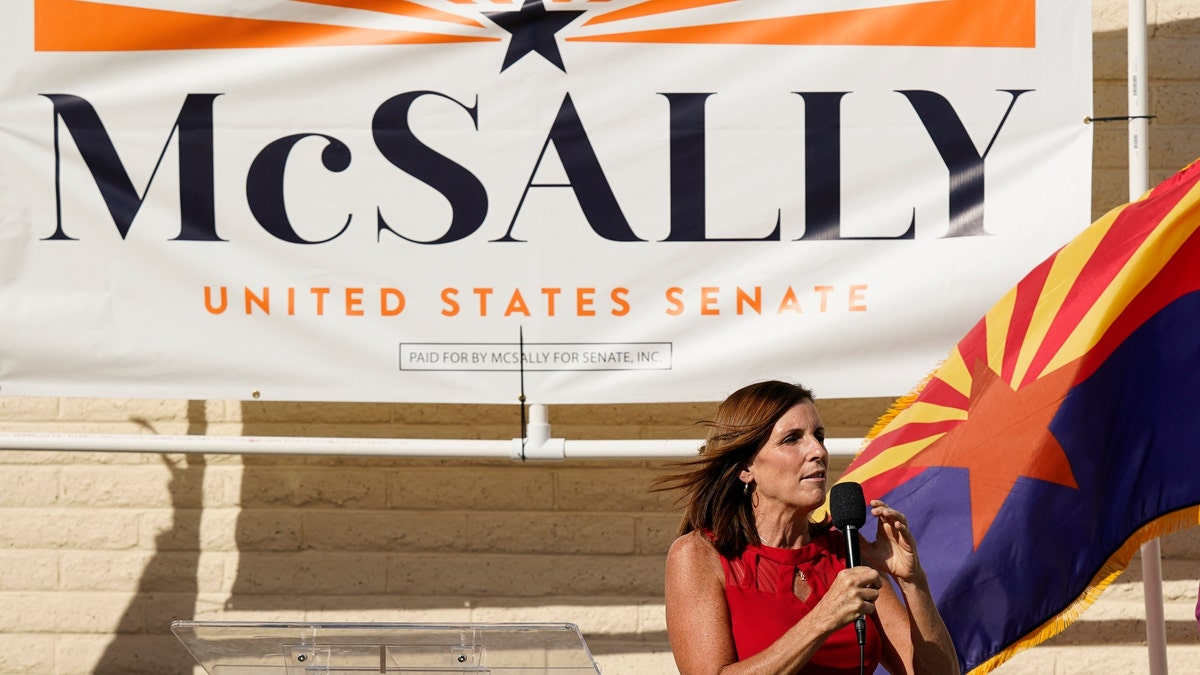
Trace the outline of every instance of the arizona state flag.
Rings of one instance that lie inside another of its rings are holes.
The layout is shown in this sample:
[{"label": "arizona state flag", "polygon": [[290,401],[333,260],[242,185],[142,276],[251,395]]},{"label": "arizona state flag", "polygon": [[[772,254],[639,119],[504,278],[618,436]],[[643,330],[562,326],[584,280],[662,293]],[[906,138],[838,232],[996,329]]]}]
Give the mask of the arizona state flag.
[{"label": "arizona state flag", "polygon": [[1036,645],[1067,627],[1126,566],[1141,544],[1172,529],[1198,524],[1200,481],[1200,161],[1163,182],[1138,201],[1114,209],[1033,270],[980,320],[925,382],[896,403],[873,431],[842,479],[860,482],[868,499],[880,498],[909,516],[937,603],[955,642],[964,673],[985,674],[1022,649]]}]

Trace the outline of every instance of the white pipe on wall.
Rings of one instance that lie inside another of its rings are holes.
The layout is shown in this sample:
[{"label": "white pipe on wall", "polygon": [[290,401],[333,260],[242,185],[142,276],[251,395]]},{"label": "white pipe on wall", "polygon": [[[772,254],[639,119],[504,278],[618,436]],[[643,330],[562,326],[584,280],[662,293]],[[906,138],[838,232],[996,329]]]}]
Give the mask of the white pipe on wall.
[{"label": "white pipe on wall", "polygon": [[328,455],[467,458],[508,458],[511,454],[512,440],[399,439],[265,436],[221,436],[128,434],[18,433],[0,433],[0,448],[11,450],[79,451],[272,455]]},{"label": "white pipe on wall", "polygon": [[[548,438],[536,446],[532,438],[507,440],[355,438],[323,437],[164,435],[142,434],[16,433],[0,433],[0,449],[11,450],[270,455],[307,455],[539,460],[590,459],[668,459],[695,456],[702,441],[695,439],[644,440],[575,440]],[[825,441],[832,456],[852,456],[857,453],[861,440],[852,438],[832,438]]]},{"label": "white pipe on wall", "polygon": [[[702,442],[696,439],[642,440],[569,440],[551,437],[545,404],[531,404],[524,437],[509,440],[251,436],[162,435],[146,434],[0,433],[0,450],[83,451],[262,455],[312,455],[534,460],[599,459],[674,459],[695,456]],[[826,438],[826,446],[832,456],[854,456],[862,440],[850,438]]]}]

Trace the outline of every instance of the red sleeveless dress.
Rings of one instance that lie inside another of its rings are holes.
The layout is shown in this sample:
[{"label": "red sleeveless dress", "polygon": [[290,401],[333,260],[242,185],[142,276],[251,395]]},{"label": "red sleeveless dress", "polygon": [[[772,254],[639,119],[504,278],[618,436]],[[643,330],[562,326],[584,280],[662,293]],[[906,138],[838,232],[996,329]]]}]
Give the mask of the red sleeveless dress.
[{"label": "red sleeveless dress", "polygon": [[[845,569],[844,556],[845,541],[840,532],[831,529],[814,537],[810,543],[799,549],[783,549],[751,544],[736,560],[721,557],[725,575],[725,591],[738,659],[744,660],[767,648],[810,611],[827,591],[839,571]],[[837,631],[827,639],[801,671],[805,675],[858,675],[860,655],[854,625],[850,624]],[[880,627],[876,615],[867,616],[864,673],[873,673],[879,663],[881,651]],[[794,594],[794,581],[798,571],[802,572],[812,592],[807,600],[801,600]]]}]

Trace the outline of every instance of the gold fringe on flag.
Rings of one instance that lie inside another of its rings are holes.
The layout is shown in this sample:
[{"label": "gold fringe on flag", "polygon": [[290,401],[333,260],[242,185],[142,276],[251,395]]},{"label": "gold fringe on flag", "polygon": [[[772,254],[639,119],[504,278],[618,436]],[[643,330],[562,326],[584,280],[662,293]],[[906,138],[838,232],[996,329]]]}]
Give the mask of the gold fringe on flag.
[{"label": "gold fringe on flag", "polygon": [[907,394],[895,400],[877,421],[864,438],[863,445],[860,451],[873,440],[900,414],[914,403],[921,393],[941,368],[942,364],[940,363],[928,374]]}]

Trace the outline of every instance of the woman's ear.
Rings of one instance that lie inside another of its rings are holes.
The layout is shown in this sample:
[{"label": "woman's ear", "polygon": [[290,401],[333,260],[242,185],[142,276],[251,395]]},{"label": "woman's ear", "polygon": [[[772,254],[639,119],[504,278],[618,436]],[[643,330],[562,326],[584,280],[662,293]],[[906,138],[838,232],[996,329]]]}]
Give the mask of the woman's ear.
[{"label": "woman's ear", "polygon": [[743,482],[748,484],[753,482],[754,479],[751,470],[747,467],[748,468],[743,468],[739,474],[739,479]]}]

